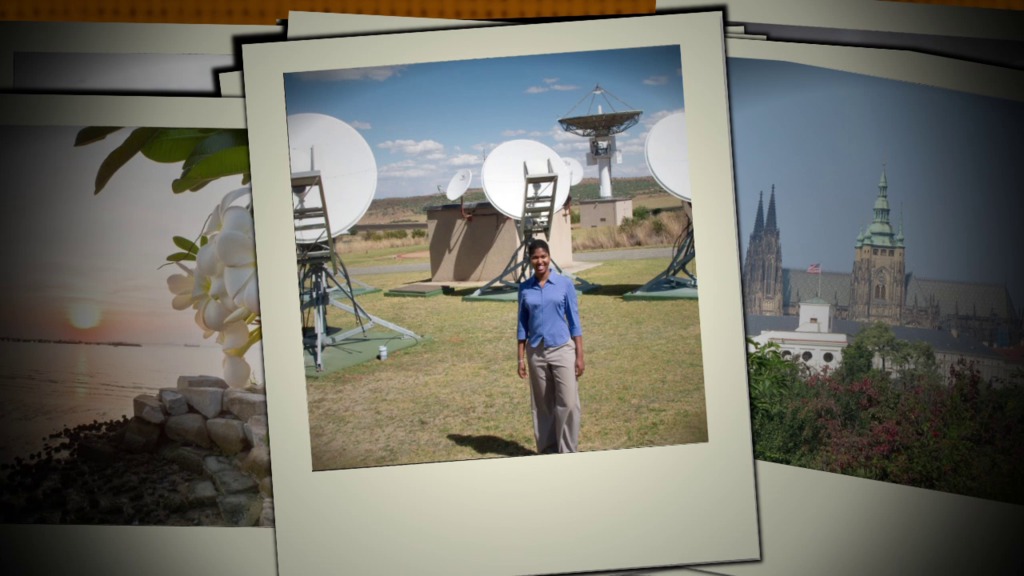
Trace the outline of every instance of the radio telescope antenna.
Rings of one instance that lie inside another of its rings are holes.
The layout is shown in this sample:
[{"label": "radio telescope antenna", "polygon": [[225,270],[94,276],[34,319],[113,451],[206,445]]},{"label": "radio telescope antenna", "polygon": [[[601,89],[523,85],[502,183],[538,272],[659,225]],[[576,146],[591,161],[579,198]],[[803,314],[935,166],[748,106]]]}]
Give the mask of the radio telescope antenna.
[{"label": "radio telescope antenna", "polygon": [[[532,140],[511,140],[500,144],[489,153],[481,169],[481,179],[485,196],[497,211],[518,222],[519,243],[503,271],[495,278],[471,294],[470,298],[518,290],[519,283],[526,279],[529,268],[529,260],[526,254],[527,245],[535,236],[542,235],[550,241],[554,213],[567,201],[571,176],[567,165],[555,151],[542,143]],[[561,268],[552,260],[552,264],[561,274]]]},{"label": "radio telescope antenna", "polygon": [[649,132],[645,144],[645,158],[649,169],[657,182],[670,194],[683,201],[687,220],[683,230],[674,245],[673,256],[667,268],[644,286],[624,296],[629,299],[641,299],[646,296],[664,298],[697,298],[697,277],[686,268],[695,258],[694,238],[692,220],[692,197],[690,183],[685,117],[684,111],[669,115],[657,122]]},{"label": "radio telescope antenna", "polygon": [[[637,124],[643,111],[633,109],[627,104],[597,84],[590,94],[590,102],[585,115],[573,115],[586,98],[585,96],[562,118],[557,121],[565,131],[590,139],[590,150],[587,156],[587,165],[598,165],[600,188],[599,197],[604,198],[612,197],[611,178],[611,159],[618,154],[615,144],[615,134],[621,133]],[[616,111],[609,97],[613,98],[627,109],[622,111]],[[611,112],[605,112],[602,104],[596,101],[602,99]]]},{"label": "radio telescope antenna", "polygon": [[460,201],[460,210],[462,217],[468,221],[472,221],[472,214],[465,211],[463,196],[468,189],[472,179],[472,171],[468,169],[459,169],[449,182],[445,191],[445,195],[449,200],[453,201],[457,199]]},{"label": "radio telescope antenna", "polygon": [[[291,153],[291,178],[301,312],[306,320],[312,317],[312,326],[303,329],[303,345],[313,358],[318,372],[323,370],[323,353],[326,346],[341,344],[358,334],[365,335],[370,328],[378,325],[419,341],[420,337],[413,332],[369,314],[357,303],[350,276],[336,248],[335,237],[345,232],[365,214],[376,189],[376,164],[370,147],[356,130],[340,120],[326,115],[305,113],[289,116],[287,120]],[[327,322],[327,312],[329,305],[353,314],[357,327],[344,332],[331,334]]]}]

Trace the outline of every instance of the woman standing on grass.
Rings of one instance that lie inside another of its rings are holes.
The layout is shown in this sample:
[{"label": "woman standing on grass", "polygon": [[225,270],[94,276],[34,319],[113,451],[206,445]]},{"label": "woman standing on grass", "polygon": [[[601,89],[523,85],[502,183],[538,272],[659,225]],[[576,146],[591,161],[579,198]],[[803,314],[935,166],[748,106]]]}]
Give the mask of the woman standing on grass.
[{"label": "woman standing on grass", "polygon": [[584,373],[584,354],[576,291],[572,280],[551,270],[549,245],[543,240],[533,240],[528,245],[527,252],[534,275],[520,284],[518,296],[518,373],[521,378],[526,378],[529,367],[534,428],[538,454],[577,452],[580,421],[580,407],[577,380]]}]

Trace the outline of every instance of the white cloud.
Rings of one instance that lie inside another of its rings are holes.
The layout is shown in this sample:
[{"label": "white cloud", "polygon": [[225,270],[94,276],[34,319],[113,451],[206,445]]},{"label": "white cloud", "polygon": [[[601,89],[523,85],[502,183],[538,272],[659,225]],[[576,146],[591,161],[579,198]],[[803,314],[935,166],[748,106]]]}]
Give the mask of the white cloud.
[{"label": "white cloud", "polygon": [[555,83],[560,79],[556,77],[553,78],[545,78],[544,77],[543,82],[547,84],[553,84]]},{"label": "white cloud", "polygon": [[384,81],[391,77],[399,74],[406,66],[384,66],[382,67],[374,67],[318,71],[312,71],[297,73],[297,77],[305,80],[322,81],[346,81],[365,80]]},{"label": "white cloud", "polygon": [[444,149],[444,145],[434,140],[426,140],[418,141],[406,139],[390,140],[379,143],[378,147],[393,152],[401,152],[408,155],[414,155],[426,154],[428,158],[433,159],[443,158]]},{"label": "white cloud", "polygon": [[358,130],[369,130],[372,128],[371,123],[355,120],[347,122],[353,127]]},{"label": "white cloud", "polygon": [[549,87],[553,90],[560,91],[570,91],[579,89],[579,86],[573,85],[566,85],[554,84]]},{"label": "white cloud", "polygon": [[526,134],[526,130],[521,129],[513,130],[505,130],[500,134],[505,137],[511,137],[520,136]]},{"label": "white cloud", "polygon": [[651,77],[644,79],[643,82],[646,85],[656,86],[659,85],[663,85],[667,83],[668,79],[666,76],[651,76]]},{"label": "white cloud", "polygon": [[525,90],[525,93],[530,94],[535,94],[547,92],[550,88],[538,86],[531,86]]},{"label": "white cloud", "polygon": [[378,169],[378,175],[382,178],[419,178],[436,174],[437,170],[436,166],[432,164],[425,164],[419,163],[412,159],[401,161],[384,165]]},{"label": "white cloud", "polygon": [[481,163],[480,155],[464,153],[448,158],[446,163],[451,166],[472,166]]}]

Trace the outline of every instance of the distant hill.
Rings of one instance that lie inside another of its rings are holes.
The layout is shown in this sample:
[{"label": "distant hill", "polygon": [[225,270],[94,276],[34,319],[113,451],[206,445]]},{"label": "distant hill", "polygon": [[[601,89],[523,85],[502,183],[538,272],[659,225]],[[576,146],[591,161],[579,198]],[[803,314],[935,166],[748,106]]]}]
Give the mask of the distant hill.
[{"label": "distant hill", "polygon": [[[429,195],[399,198],[388,198],[374,199],[359,224],[378,224],[404,222],[425,222],[426,210],[431,207],[453,204],[443,193]],[[615,197],[624,198],[633,198],[639,195],[663,192],[663,188],[651,177],[641,178],[613,178],[613,188]],[[575,201],[599,198],[599,180],[595,178],[588,178],[572,188],[572,197]],[[463,197],[466,203],[486,201],[482,188],[470,188]]]}]

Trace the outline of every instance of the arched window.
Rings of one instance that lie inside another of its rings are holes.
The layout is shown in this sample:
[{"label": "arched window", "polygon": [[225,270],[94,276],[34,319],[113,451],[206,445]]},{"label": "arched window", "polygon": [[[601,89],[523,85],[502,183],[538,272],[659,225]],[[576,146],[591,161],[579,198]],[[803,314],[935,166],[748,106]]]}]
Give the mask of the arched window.
[{"label": "arched window", "polygon": [[810,351],[804,351],[801,356],[802,359],[806,362],[806,361],[810,361],[812,359],[813,355]]},{"label": "arched window", "polygon": [[827,363],[831,363],[834,359],[834,355],[830,352],[826,352],[823,356],[823,360]]}]

